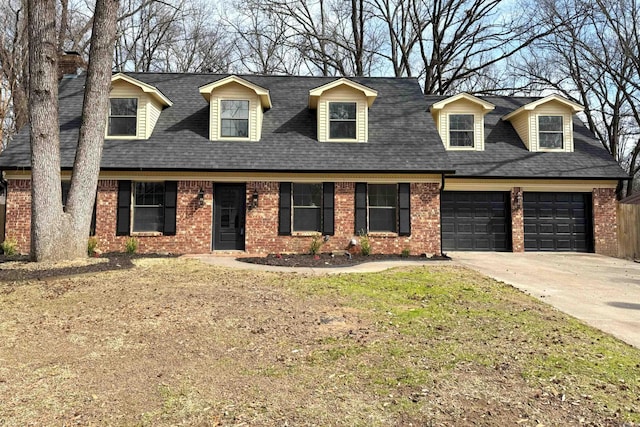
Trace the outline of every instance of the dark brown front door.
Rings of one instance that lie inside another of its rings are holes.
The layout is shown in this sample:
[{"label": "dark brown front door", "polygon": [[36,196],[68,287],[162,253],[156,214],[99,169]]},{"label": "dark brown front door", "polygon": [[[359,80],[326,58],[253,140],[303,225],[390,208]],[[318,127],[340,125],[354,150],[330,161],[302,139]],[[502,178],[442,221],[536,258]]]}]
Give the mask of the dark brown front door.
[{"label": "dark brown front door", "polygon": [[214,184],[214,227],[213,234],[214,238],[213,247],[214,250],[244,250],[245,244],[245,209],[246,189],[244,184]]}]

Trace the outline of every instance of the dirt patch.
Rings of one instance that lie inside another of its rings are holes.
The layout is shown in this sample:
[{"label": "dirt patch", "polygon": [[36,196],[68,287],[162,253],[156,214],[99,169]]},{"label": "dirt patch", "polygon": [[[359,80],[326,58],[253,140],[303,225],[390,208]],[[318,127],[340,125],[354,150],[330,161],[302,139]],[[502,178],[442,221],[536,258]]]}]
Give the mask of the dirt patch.
[{"label": "dirt patch", "polygon": [[[561,314],[510,288],[459,267],[435,265],[370,274],[317,277],[277,273],[256,273],[210,266],[194,260],[133,258],[128,268],[71,276],[0,283],[0,426],[44,425],[263,426],[359,425],[374,426],[568,425],[621,426],[639,411],[639,352],[591,329],[573,325]],[[544,366],[539,377],[530,373],[544,353],[556,371],[550,379],[544,376],[551,367]],[[587,377],[564,363],[579,357],[577,366],[586,366]],[[599,368],[611,363],[611,375],[603,375]],[[555,344],[558,333],[563,335],[563,345]]]},{"label": "dirt patch", "polygon": [[306,267],[321,268],[351,266],[368,262],[383,261],[420,261],[426,263],[430,261],[446,261],[451,259],[446,256],[434,256],[430,257],[422,256],[407,256],[395,255],[373,254],[366,256],[358,254],[351,254],[347,252],[336,252],[334,253],[325,253],[317,255],[303,254],[270,254],[264,257],[244,257],[238,258],[239,261],[256,264],[274,266],[297,267]]},{"label": "dirt patch", "polygon": [[174,257],[171,255],[131,255],[119,253],[108,253],[98,258],[87,258],[56,263],[41,262],[41,263],[30,262],[28,258],[24,256],[10,257],[0,255],[0,282],[31,280],[41,280],[49,278],[55,278],[85,274],[91,274],[108,271],[132,268],[134,265],[132,261],[136,259],[149,258],[161,258]]}]

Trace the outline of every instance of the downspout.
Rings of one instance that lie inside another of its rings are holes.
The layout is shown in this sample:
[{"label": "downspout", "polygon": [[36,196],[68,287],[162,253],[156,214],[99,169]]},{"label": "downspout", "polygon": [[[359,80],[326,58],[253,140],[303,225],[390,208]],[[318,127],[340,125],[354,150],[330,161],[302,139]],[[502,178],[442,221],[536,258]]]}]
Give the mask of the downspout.
[{"label": "downspout", "polygon": [[439,217],[440,243],[440,255],[442,256],[444,255],[443,250],[442,241],[443,243],[442,224],[442,199],[445,183],[445,175],[443,172],[441,175],[440,197],[439,204],[439,208],[438,210],[440,218]]}]

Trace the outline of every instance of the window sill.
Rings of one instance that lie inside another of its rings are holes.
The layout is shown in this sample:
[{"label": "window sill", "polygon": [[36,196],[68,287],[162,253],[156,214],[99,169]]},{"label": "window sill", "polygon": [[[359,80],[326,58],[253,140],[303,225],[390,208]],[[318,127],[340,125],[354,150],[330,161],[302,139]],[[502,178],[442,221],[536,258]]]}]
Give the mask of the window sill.
[{"label": "window sill", "polygon": [[368,231],[367,236],[371,237],[375,237],[392,238],[398,237],[398,233],[396,232],[389,232],[375,231],[373,232],[369,232]]},{"label": "window sill", "polygon": [[129,234],[133,237],[152,237],[163,236],[163,233],[161,232],[132,232]]},{"label": "window sill", "polygon": [[297,237],[308,237],[321,236],[322,234],[321,232],[315,231],[293,231],[290,236]]}]

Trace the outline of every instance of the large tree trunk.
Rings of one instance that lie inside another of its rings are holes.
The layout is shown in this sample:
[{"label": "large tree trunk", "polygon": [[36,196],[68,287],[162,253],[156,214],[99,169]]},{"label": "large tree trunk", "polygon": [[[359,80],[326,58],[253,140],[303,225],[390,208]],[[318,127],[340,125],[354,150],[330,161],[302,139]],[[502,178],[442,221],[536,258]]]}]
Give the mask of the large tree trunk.
[{"label": "large tree trunk", "polygon": [[32,200],[31,235],[31,258],[36,261],[56,261],[87,256],[87,241],[97,186],[107,112],[110,84],[112,56],[114,48],[118,0],[100,0],[96,2],[83,110],[83,115],[66,212],[63,211],[61,196],[57,74],[57,40],[55,20],[55,0],[30,0],[29,5],[29,28],[30,48],[29,59],[31,80],[29,106],[29,116],[31,124]]}]

